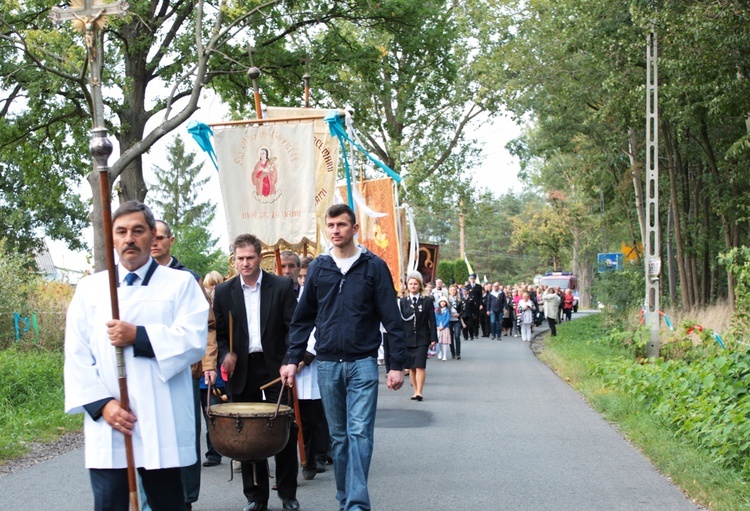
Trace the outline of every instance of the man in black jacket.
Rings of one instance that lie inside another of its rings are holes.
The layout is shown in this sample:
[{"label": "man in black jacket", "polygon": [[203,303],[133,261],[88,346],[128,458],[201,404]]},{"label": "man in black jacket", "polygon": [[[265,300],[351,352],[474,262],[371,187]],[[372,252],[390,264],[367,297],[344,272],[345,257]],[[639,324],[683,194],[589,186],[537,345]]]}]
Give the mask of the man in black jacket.
[{"label": "man in black jacket", "polygon": [[[236,238],[233,245],[235,264],[238,276],[216,286],[214,298],[214,310],[217,328],[218,356],[229,377],[227,388],[233,402],[262,402],[264,391],[266,400],[275,403],[283,389],[280,383],[261,391],[260,387],[277,378],[287,350],[289,325],[296,305],[296,299],[292,280],[261,271],[261,242],[252,234],[243,234]],[[296,426],[292,426],[286,447],[276,455],[276,482],[283,509],[296,511],[300,506],[296,498],[297,480]],[[255,462],[255,475],[252,462],[242,462],[243,491],[248,501],[243,511],[266,511],[270,492],[267,462]],[[230,318],[231,318],[233,347],[230,351],[229,338]]]},{"label": "man in black jacket", "polygon": [[356,243],[354,238],[359,229],[354,212],[346,205],[338,204],[329,208],[326,214],[326,230],[333,247],[315,259],[309,266],[304,289],[292,321],[287,365],[282,370],[282,377],[286,385],[294,385],[297,366],[304,356],[310,332],[316,327],[318,382],[329,427],[339,510],[371,510],[367,483],[374,442],[374,427],[379,379],[377,355],[381,342],[380,323],[387,330],[389,369],[386,381],[388,389],[397,390],[403,385],[403,369],[406,356],[403,321],[398,310],[394,286],[388,267],[381,259]]},{"label": "man in black jacket", "polygon": [[506,297],[498,282],[495,282],[492,286],[492,290],[487,295],[487,315],[489,316],[491,335],[491,339],[501,340],[502,334],[502,328],[503,312],[507,304]]}]

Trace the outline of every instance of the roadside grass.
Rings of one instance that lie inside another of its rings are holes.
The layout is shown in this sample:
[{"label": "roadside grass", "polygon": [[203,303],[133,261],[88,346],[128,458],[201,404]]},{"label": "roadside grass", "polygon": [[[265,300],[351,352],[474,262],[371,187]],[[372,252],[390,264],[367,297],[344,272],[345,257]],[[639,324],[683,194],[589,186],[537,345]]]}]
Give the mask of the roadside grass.
[{"label": "roadside grass", "polygon": [[708,454],[678,437],[667,425],[650,413],[635,398],[607,387],[596,369],[603,363],[615,357],[633,357],[633,350],[613,343],[591,342],[605,337],[617,327],[609,324],[606,315],[596,314],[559,325],[557,337],[545,336],[543,352],[538,356],[563,379],[584,396],[593,407],[621,431],[626,438],[647,456],[658,469],[675,483],[690,499],[715,511],[750,511],[750,487],[738,472],[725,468],[714,462]]},{"label": "roadside grass", "polygon": [[27,453],[32,442],[52,442],[64,433],[81,430],[82,426],[82,415],[71,416],[64,413],[63,368],[63,353],[59,350],[49,350],[41,348],[20,349],[12,347],[0,351],[0,464],[4,464],[7,460],[17,458]]}]

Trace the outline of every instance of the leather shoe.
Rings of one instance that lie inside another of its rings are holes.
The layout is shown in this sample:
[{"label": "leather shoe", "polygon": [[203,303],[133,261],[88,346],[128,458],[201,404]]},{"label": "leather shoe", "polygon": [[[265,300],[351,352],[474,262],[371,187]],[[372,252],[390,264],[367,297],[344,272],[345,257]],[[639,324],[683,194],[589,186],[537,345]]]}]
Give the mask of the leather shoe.
[{"label": "leather shoe", "polygon": [[219,465],[221,463],[220,459],[212,458],[208,458],[203,462],[202,466],[205,467],[211,467]]},{"label": "leather shoe", "polygon": [[243,511],[267,511],[268,508],[266,503],[262,503],[253,501],[249,501],[247,505],[243,508]]},{"label": "leather shoe", "polygon": [[302,475],[304,480],[313,480],[317,474],[317,470],[313,469],[303,469],[302,471]]},{"label": "leather shoe", "polygon": [[300,505],[298,501],[295,499],[282,499],[282,506],[284,510],[289,510],[293,511],[298,510],[300,509]]},{"label": "leather shoe", "polygon": [[326,472],[326,470],[325,463],[322,461],[316,461],[316,469],[317,473],[322,473]]}]

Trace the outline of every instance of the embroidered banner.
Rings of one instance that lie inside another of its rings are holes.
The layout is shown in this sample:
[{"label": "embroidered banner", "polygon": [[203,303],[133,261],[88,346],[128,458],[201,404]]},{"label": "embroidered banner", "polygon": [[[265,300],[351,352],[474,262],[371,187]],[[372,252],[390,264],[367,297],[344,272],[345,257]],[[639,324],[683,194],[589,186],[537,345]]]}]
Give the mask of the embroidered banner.
[{"label": "embroidered banner", "polygon": [[[389,178],[369,180],[356,184],[368,207],[377,212],[386,213],[387,217],[371,218],[365,215],[357,208],[357,220],[360,225],[358,242],[377,255],[387,263],[392,277],[395,289],[399,289],[403,272],[401,251],[398,240],[397,219],[393,187],[394,181]],[[346,187],[341,185],[340,190],[342,197],[346,197]]]},{"label": "embroidered banner", "polygon": [[[339,159],[340,147],[337,137],[331,136],[328,124],[322,119],[314,119],[313,126],[314,152],[315,158],[315,185],[314,198],[316,205],[317,231],[315,254],[320,253],[327,243],[325,231],[325,212],[334,202],[334,197]],[[295,108],[281,107],[267,107],[266,111],[269,118],[307,117],[312,116],[323,116],[329,111],[324,109]]]},{"label": "embroidered banner", "polygon": [[283,242],[291,246],[316,241],[315,204],[315,165],[313,127],[310,121],[287,125],[273,124],[265,126],[248,126],[217,129],[214,136],[219,165],[219,174],[230,240],[242,233],[253,233],[266,245],[273,246]]}]

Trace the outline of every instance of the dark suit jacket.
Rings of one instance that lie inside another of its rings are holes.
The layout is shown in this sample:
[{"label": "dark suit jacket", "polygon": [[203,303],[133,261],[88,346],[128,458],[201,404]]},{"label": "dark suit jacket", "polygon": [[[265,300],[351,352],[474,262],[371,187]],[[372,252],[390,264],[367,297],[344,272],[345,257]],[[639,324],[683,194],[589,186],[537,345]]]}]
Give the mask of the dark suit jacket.
[{"label": "dark suit jacket", "polygon": [[[263,272],[260,293],[261,344],[268,371],[273,376],[278,374],[287,352],[289,324],[297,304],[292,279]],[[220,365],[230,350],[229,343],[229,313],[231,312],[233,328],[233,350],[237,355],[237,362],[233,373],[228,383],[228,390],[231,394],[244,392],[247,377],[249,341],[248,324],[241,276],[237,276],[215,287],[214,304],[218,349],[218,361]]]},{"label": "dark suit jacket", "polygon": [[485,306],[487,311],[495,313],[502,313],[506,305],[506,298],[504,292],[500,292],[498,297],[496,299],[491,293],[487,293],[486,298]]},{"label": "dark suit jacket", "polygon": [[430,343],[438,341],[434,308],[434,303],[432,297],[424,296],[418,299],[416,309],[413,305],[410,297],[402,297],[399,301],[399,305],[401,313],[404,318],[410,318],[414,313],[415,317],[411,319],[405,319],[404,325],[406,344],[408,348],[414,348],[418,346],[429,345]]}]

